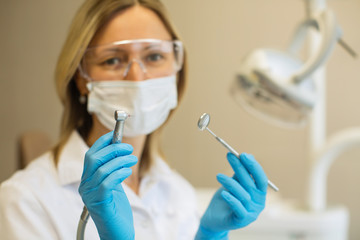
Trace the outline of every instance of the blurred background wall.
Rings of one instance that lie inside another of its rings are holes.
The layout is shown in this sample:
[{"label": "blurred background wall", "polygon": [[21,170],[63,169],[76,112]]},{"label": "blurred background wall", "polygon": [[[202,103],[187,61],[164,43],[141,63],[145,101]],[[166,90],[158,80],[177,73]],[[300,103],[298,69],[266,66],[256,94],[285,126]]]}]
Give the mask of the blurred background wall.
[{"label": "blurred background wall", "polygon": [[[228,0],[221,1],[197,0],[184,0],[180,1],[164,0],[187,48],[189,60],[189,86],[185,99],[164,133],[162,144],[170,165],[186,177],[196,187],[217,187],[216,173],[232,174],[225,158],[226,150],[204,132],[197,131],[196,124],[199,117],[204,111],[210,113],[212,118],[211,129],[241,152],[251,152],[262,165],[270,178],[281,190],[281,196],[288,199],[304,200],[308,170],[308,128],[290,130],[277,128],[249,115],[230,98],[229,89],[241,60],[251,49],[262,47],[285,48],[295,27],[305,16],[304,4],[302,0]],[[0,27],[1,31],[0,44],[0,121],[1,125],[0,146],[2,156],[0,162],[0,182],[11,176],[17,168],[17,143],[19,135],[25,131],[35,129],[41,130],[49,134],[54,143],[57,139],[62,109],[55,91],[53,73],[57,58],[71,20],[82,0],[65,0],[57,1],[35,0],[30,1],[22,0],[4,1],[0,2]],[[340,130],[349,127],[360,126],[360,112],[358,106],[360,102],[360,72],[360,59],[354,60],[338,46],[327,64],[327,135],[330,136]],[[340,156],[331,169],[328,180],[328,203],[345,205],[349,208],[351,217],[350,239],[360,239],[360,229],[356,227],[360,219],[360,189],[357,185],[360,181],[360,149],[354,149]],[[344,39],[360,54],[360,0],[329,0],[328,4],[335,12],[344,32]]]}]

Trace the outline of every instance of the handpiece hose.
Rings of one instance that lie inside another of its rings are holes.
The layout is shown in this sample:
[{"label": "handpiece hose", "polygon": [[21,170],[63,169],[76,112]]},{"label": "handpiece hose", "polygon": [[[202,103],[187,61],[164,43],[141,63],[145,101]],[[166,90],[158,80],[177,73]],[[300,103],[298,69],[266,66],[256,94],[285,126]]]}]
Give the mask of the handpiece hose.
[{"label": "handpiece hose", "polygon": [[[116,121],[115,127],[113,135],[112,144],[115,143],[121,143],[123,135],[123,132],[125,120],[130,116],[124,111],[115,110],[114,117]],[[83,240],[84,238],[84,234],[86,226],[88,220],[90,215],[86,207],[84,205],[83,210],[78,224],[77,235],[77,240]]]}]

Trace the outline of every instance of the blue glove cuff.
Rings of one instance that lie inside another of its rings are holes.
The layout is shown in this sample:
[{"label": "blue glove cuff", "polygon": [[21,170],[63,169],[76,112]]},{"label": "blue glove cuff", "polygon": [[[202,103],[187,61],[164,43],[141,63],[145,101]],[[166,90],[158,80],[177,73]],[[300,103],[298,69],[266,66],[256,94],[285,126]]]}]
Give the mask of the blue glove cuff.
[{"label": "blue glove cuff", "polygon": [[208,230],[204,228],[200,225],[197,233],[196,236],[195,240],[227,240],[229,239],[228,236],[229,231],[219,232],[213,232]]}]

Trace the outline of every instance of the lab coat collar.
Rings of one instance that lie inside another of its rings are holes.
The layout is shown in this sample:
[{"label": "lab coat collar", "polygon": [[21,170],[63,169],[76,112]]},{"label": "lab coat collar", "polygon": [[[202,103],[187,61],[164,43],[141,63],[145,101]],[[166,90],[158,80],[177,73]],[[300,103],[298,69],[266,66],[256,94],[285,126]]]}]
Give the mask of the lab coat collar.
[{"label": "lab coat collar", "polygon": [[146,193],[154,183],[158,183],[162,181],[166,181],[166,180],[169,175],[173,175],[173,173],[170,168],[160,156],[156,156],[155,158],[154,156],[154,161],[151,167],[144,177],[142,179],[140,183],[140,187],[139,192],[140,197],[144,196]]},{"label": "lab coat collar", "polygon": [[[143,176],[140,183],[139,196],[141,197],[150,189],[153,184],[158,183],[162,181],[166,181],[167,176],[174,174],[168,165],[160,156],[156,156],[152,165],[148,172]],[[123,186],[126,193],[132,194],[136,195],[124,182]]]},{"label": "lab coat collar", "polygon": [[83,169],[84,157],[89,148],[84,141],[77,131],[73,131],[63,149],[60,155],[57,169],[60,183],[62,185],[67,185],[76,182],[80,181]]},{"label": "lab coat collar", "polygon": [[157,193],[160,186],[165,186],[169,184],[168,181],[172,178],[174,173],[170,168],[166,162],[160,156],[154,157],[154,161],[149,171],[142,177],[139,188],[139,196],[129,187],[123,182],[122,185],[125,192],[130,202],[132,208],[136,208],[139,212],[141,210],[149,213],[148,210],[149,210],[147,206],[152,205],[151,201],[155,198],[151,197],[149,199],[149,192],[152,196],[154,193],[154,188]]}]

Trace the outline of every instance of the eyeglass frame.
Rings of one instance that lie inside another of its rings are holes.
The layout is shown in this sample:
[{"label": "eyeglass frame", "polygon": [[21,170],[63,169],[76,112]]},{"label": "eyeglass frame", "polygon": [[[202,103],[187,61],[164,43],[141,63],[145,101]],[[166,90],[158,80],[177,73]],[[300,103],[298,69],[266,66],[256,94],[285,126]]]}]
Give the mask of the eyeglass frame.
[{"label": "eyeglass frame", "polygon": [[[179,60],[178,67],[175,71],[176,72],[180,71],[181,70],[183,66],[184,56],[184,52],[183,43],[179,40],[169,40],[153,39],[150,38],[146,39],[141,39],[125,40],[117,41],[110,43],[93,46],[89,47],[84,51],[83,56],[78,67],[78,68],[80,75],[90,82],[93,81],[97,81],[93,79],[82,69],[81,64],[85,55],[87,51],[99,47],[117,45],[123,45],[133,43],[147,43],[170,42],[174,44],[174,52],[178,53],[179,54],[178,59]],[[145,67],[141,66],[142,62],[138,60],[136,60],[144,72]],[[129,62],[129,67],[132,63]],[[134,60],[130,61],[133,62]]]}]

